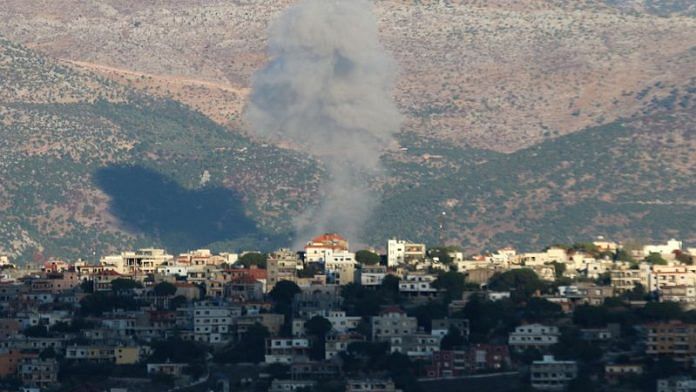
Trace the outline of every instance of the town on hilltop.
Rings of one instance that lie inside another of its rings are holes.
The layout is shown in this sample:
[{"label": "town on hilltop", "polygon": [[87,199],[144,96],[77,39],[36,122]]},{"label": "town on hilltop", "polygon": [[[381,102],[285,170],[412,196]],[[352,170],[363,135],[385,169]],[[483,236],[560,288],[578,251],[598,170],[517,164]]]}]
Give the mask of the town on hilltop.
[{"label": "town on hilltop", "polygon": [[388,240],[384,253],[373,249],[351,250],[347,238],[328,232],[309,240],[301,251],[282,249],[266,254],[261,252],[217,253],[202,248],[174,256],[163,249],[141,249],[103,257],[97,262],[50,260],[40,265],[14,265],[9,257],[0,255],[0,391],[297,391],[460,391],[484,387],[491,391],[644,391],[676,392],[696,390],[696,251],[673,239],[658,245],[622,244],[600,238],[592,242],[552,245],[540,252],[524,253],[509,247],[472,257],[453,247],[433,246],[396,239]]}]

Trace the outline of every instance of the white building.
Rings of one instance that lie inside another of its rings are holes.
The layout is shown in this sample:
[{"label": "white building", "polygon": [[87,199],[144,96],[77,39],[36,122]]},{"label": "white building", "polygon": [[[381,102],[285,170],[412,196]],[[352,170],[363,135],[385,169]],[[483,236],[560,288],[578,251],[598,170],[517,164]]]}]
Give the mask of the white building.
[{"label": "white building", "polygon": [[218,344],[227,342],[230,333],[230,329],[234,318],[241,316],[241,310],[237,308],[213,306],[207,306],[196,306],[193,311],[193,324],[194,340],[211,344]]},{"label": "white building", "polygon": [[647,245],[643,247],[643,252],[644,256],[648,256],[652,253],[656,253],[662,255],[670,255],[676,250],[681,250],[683,245],[682,241],[679,241],[675,239],[671,239],[665,244]]},{"label": "white building", "polygon": [[173,256],[168,254],[162,249],[147,248],[138,250],[134,252],[123,252],[119,255],[111,255],[103,257],[100,261],[101,265],[114,267],[115,271],[121,274],[136,275],[143,275],[155,273],[158,267],[173,260]]},{"label": "white building", "polygon": [[387,266],[392,267],[402,264],[422,260],[425,258],[426,248],[424,244],[419,244],[401,240],[389,239],[387,245]]},{"label": "white building", "polygon": [[437,278],[433,275],[425,274],[410,274],[405,276],[403,280],[399,281],[399,290],[400,294],[411,297],[432,297],[437,295],[438,291],[433,285],[433,284]]},{"label": "white building", "polygon": [[560,335],[558,327],[554,326],[547,326],[539,324],[530,324],[526,325],[518,326],[514,332],[510,333],[508,343],[511,348],[519,350],[523,350],[529,348],[535,348],[542,349],[547,348],[554,344],[558,343]]},{"label": "white building", "polygon": [[296,362],[305,362],[309,360],[309,356],[310,343],[308,339],[304,338],[273,338],[266,340],[266,349],[265,362],[268,364],[274,363],[289,364]]},{"label": "white building", "polygon": [[558,361],[551,355],[545,355],[542,360],[533,362],[530,368],[531,384],[534,389],[546,391],[562,391],[567,387],[568,383],[575,379],[578,373],[577,361]]}]

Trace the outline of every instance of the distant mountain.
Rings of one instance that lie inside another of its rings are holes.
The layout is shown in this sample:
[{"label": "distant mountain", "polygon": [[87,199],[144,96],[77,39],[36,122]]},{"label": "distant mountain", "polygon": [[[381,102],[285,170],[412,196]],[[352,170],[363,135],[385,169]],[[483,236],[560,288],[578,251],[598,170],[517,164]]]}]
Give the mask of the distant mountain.
[{"label": "distant mountain", "polygon": [[291,215],[308,201],[301,189],[312,189],[320,175],[312,161],[295,153],[257,144],[229,131],[200,114],[175,101],[151,97],[92,74],[59,64],[2,38],[0,45],[0,167],[0,253],[10,253],[30,260],[44,255],[78,257],[139,245],[162,245],[174,251],[224,242],[230,246],[241,243],[268,244],[277,236],[286,236]]},{"label": "distant mountain", "polygon": [[440,213],[446,212],[444,237],[448,243],[460,244],[469,249],[510,245],[528,249],[538,249],[551,243],[575,241],[600,235],[623,240],[661,240],[674,236],[692,244],[696,242],[696,93],[696,77],[688,87],[654,86],[670,91],[668,98],[652,101],[644,111],[632,118],[585,130],[506,155],[498,155],[479,165],[469,166],[443,177],[421,183],[418,187],[386,199],[373,220],[379,224],[370,225],[371,238],[382,240],[395,235],[435,243],[439,237]]},{"label": "distant mountain", "polygon": [[[374,9],[379,20],[381,40],[401,65],[395,95],[406,118],[405,131],[466,146],[502,152],[516,151],[548,139],[628,117],[639,111],[661,90],[645,90],[657,82],[677,86],[688,82],[696,59],[696,20],[693,16],[694,2],[689,0],[377,0]],[[56,58],[65,59],[119,82],[125,81],[152,94],[175,99],[194,107],[218,122],[238,129],[252,74],[265,63],[267,29],[272,20],[298,0],[185,0],[164,2],[111,0],[45,2],[37,0],[8,0],[0,8],[0,34]]]}]

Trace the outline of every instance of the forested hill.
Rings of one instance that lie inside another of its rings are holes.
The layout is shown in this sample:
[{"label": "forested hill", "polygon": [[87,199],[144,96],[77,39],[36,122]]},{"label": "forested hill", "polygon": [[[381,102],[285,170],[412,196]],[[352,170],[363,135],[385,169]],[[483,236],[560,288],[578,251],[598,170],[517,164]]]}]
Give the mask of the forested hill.
[{"label": "forested hill", "polygon": [[179,103],[168,99],[154,98],[94,75],[58,63],[6,40],[0,41],[0,157],[0,251],[26,260],[39,259],[46,256],[89,257],[126,247],[151,245],[166,246],[173,251],[223,242],[230,246],[250,242],[263,244],[285,234],[291,214],[306,202],[300,188],[311,189],[319,177],[314,162],[297,154],[252,142]]},{"label": "forested hill", "polygon": [[445,210],[446,241],[474,249],[510,244],[527,249],[538,249],[551,243],[588,239],[601,235],[624,240],[661,240],[674,236],[693,244],[696,240],[696,89],[693,84],[683,87],[665,87],[671,92],[663,99],[653,101],[645,111],[632,118],[585,130],[507,155],[499,155],[480,165],[468,166],[447,176],[423,183],[410,191],[397,194],[385,200],[374,220],[380,225],[370,225],[373,237],[380,238],[396,235],[432,242],[438,239],[438,216]]}]

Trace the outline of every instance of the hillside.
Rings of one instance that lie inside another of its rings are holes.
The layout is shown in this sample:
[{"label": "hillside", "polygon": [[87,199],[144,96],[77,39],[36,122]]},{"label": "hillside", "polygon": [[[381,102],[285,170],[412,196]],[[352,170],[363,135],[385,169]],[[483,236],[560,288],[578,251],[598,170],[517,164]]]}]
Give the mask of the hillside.
[{"label": "hillside", "polygon": [[262,244],[287,230],[290,213],[307,200],[297,189],[301,184],[311,190],[319,175],[310,160],[273,147],[255,144],[223,128],[206,117],[174,101],[153,98],[89,73],[63,66],[6,40],[0,40],[0,75],[3,88],[0,97],[0,207],[0,253],[39,259],[44,255],[77,257],[139,245],[161,245],[177,250],[220,242],[253,240]]},{"label": "hillside", "polygon": [[[545,140],[630,116],[644,109],[662,91],[647,88],[657,83],[682,86],[693,74],[696,27],[693,2],[678,0],[595,0],[569,1],[549,0],[461,0],[457,1],[411,0],[376,0],[375,11],[379,17],[382,41],[399,62],[401,70],[396,96],[407,121],[403,129],[434,139],[453,141],[459,145],[504,152],[516,151]],[[265,61],[266,31],[270,22],[296,0],[262,1],[187,0],[158,2],[101,0],[90,2],[71,0],[58,3],[33,0],[9,0],[0,9],[0,34],[58,58],[65,59],[116,81],[129,83],[154,95],[176,99],[198,109],[219,123],[241,129],[240,114],[248,92],[250,77]]]},{"label": "hillside", "polygon": [[696,161],[696,77],[689,86],[682,88],[669,88],[670,98],[653,101],[645,111],[636,117],[585,130],[506,155],[499,155],[479,165],[468,166],[445,177],[425,182],[408,192],[400,193],[386,199],[374,219],[381,224],[372,226],[371,238],[382,239],[394,235],[436,242],[439,234],[437,216],[443,211],[447,212],[445,237],[448,243],[459,244],[470,250],[509,244],[528,249],[537,249],[553,242],[565,242],[592,238],[597,235],[626,240],[663,240],[672,235],[693,244],[696,240],[693,221],[696,216],[695,183]]}]

